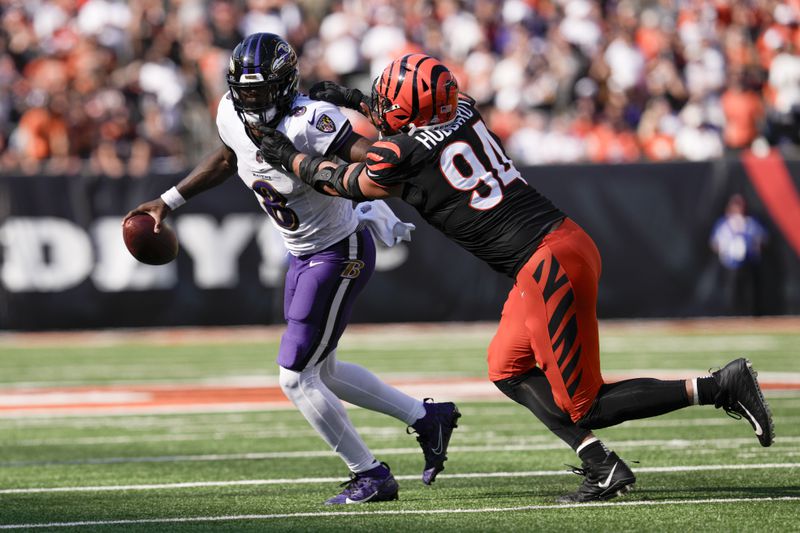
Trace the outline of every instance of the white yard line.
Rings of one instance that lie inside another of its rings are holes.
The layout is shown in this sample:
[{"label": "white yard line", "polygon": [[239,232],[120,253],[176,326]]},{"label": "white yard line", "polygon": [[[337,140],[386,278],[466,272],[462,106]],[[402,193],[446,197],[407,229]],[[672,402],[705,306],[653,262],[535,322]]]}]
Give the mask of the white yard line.
[{"label": "white yard line", "polygon": [[[213,454],[86,458],[82,459],[53,461],[0,461],[0,468],[36,466],[125,464],[147,463],[196,462],[232,461],[275,459],[296,459],[333,457],[335,452],[328,450],[256,452],[233,454]],[[684,450],[695,448],[704,451],[715,449],[738,449],[744,446],[757,446],[755,438],[734,438],[732,439],[677,439],[619,440],[606,440],[608,445],[622,450],[632,448],[654,448],[662,450]],[[450,446],[449,451],[456,453],[524,452],[535,451],[566,450],[565,445],[558,440],[545,443],[523,443],[500,445],[462,446]],[[385,448],[373,450],[376,456],[400,455],[411,455],[420,453],[418,448]],[[779,437],[771,450],[781,448],[785,445],[800,442],[800,437]]]},{"label": "white yard line", "polygon": [[[35,487],[0,490],[0,494],[21,494],[44,493],[75,492],[124,491],[135,490],[166,490],[190,488],[224,487],[237,486],[335,483],[341,481],[342,477],[314,477],[312,478],[288,478],[174,483],[126,485],[75,486],[59,487]],[[663,473],[709,471],[778,469],[788,469],[800,467],[800,463],[769,463],[741,464],[732,464],[690,465],[654,467],[637,467],[632,469],[637,473]],[[454,479],[503,478],[538,477],[555,476],[573,474],[568,470],[541,470],[537,471],[441,474],[439,478]],[[399,480],[417,480],[419,475],[398,475],[394,477]]]},{"label": "white yard line", "polygon": [[800,497],[787,496],[785,497],[726,498],[713,498],[690,500],[660,500],[603,502],[584,504],[536,505],[507,507],[440,509],[418,510],[384,510],[362,511],[309,512],[251,515],[208,516],[202,517],[140,519],[136,520],[114,520],[17,524],[0,525],[0,529],[49,528],[58,527],[73,527],[117,525],[160,524],[198,522],[215,522],[306,518],[364,516],[428,515],[496,513],[572,509],[589,510],[601,507],[622,507],[729,504],[761,502],[792,502],[800,500]]},{"label": "white yard line", "polygon": [[[0,437],[0,446],[23,446],[28,447],[69,445],[73,446],[126,445],[138,443],[218,441],[233,438],[252,440],[259,439],[296,439],[302,437],[314,437],[318,434],[312,429],[275,428],[265,429],[266,424],[228,424],[211,423],[207,424],[174,424],[169,433],[148,435],[124,435],[89,437],[71,437],[6,440]],[[530,434],[523,437],[510,437],[497,432],[525,429],[527,434],[532,431],[529,419],[524,419],[518,424],[498,424],[493,426],[491,431],[476,430],[472,425],[459,424],[463,431],[458,434],[460,442],[468,441],[488,444],[492,441],[505,442],[512,440],[522,443],[529,443],[533,441],[551,441],[556,438],[542,427],[540,435]],[[621,429],[645,429],[724,426],[733,424],[728,417],[663,420],[645,420],[629,421]],[[359,427],[359,434],[375,438],[393,438],[405,434],[405,427],[373,426]],[[776,424],[786,427],[800,423],[800,417],[772,417]],[[122,428],[129,431],[132,427],[127,426]],[[109,425],[100,422],[102,428]],[[58,427],[74,427],[59,424]],[[81,427],[97,427],[96,425],[86,426]]]},{"label": "white yard line", "polygon": [[[0,461],[0,468],[36,466],[125,464],[146,463],[199,462],[277,459],[296,459],[333,457],[335,452],[328,450],[256,452],[233,454],[213,454],[86,458],[82,459],[51,461]],[[738,449],[744,446],[757,446],[755,438],[735,438],[733,439],[658,439],[620,441],[616,440],[606,440],[607,445],[623,450],[630,448],[654,448],[662,450],[685,450],[697,447],[701,452],[713,449]],[[526,442],[502,445],[460,446],[451,446],[448,451],[460,453],[521,452],[559,450],[566,450],[565,445],[558,440],[539,444]],[[412,455],[420,453],[418,448],[383,448],[374,450],[375,456],[402,455]],[[772,451],[785,445],[800,442],[799,437],[779,437],[773,446]]]},{"label": "white yard line", "polygon": [[[166,410],[156,413],[130,411],[114,413],[102,412],[65,412],[61,410],[57,412],[30,412],[11,414],[0,412],[0,429],[9,426],[16,429],[23,427],[40,427],[90,428],[100,425],[104,427],[139,428],[165,427],[170,428],[189,426],[217,425],[222,423],[233,424],[240,421],[250,423],[263,422],[275,426],[275,416],[283,416],[282,411],[296,411],[295,407],[288,403],[269,408],[263,404],[250,404],[248,409],[238,409],[234,406],[215,406],[222,409],[207,406],[193,407],[190,412],[181,412],[176,409],[171,412]],[[519,415],[523,412],[518,405],[508,401],[483,403],[479,406],[475,405],[469,407],[471,416],[485,415],[500,416]],[[775,408],[791,409],[800,407],[800,390],[770,390],[766,392],[769,403]],[[659,420],[630,421],[626,424],[654,423],[677,424],[683,425],[683,421]],[[699,419],[686,419],[686,424],[691,424],[693,420],[716,420],[729,422],[724,415]],[[527,424],[530,419],[523,416],[520,420]],[[214,414],[213,418],[199,416],[203,414]],[[348,404],[348,408],[359,409]]]}]

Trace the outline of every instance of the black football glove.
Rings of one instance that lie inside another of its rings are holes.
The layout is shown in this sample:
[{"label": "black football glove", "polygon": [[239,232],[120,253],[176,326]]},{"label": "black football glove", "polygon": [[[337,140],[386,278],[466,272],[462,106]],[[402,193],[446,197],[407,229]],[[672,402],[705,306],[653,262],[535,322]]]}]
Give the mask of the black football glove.
[{"label": "black football glove", "polygon": [[263,136],[260,142],[259,152],[265,161],[276,168],[282,168],[292,173],[291,162],[295,154],[299,153],[287,136],[276,129],[263,126],[258,129]]},{"label": "black football glove", "polygon": [[360,111],[360,102],[369,103],[360,90],[347,88],[330,81],[322,81],[315,84],[310,88],[309,95],[312,99],[325,101],[341,107],[344,107]]}]

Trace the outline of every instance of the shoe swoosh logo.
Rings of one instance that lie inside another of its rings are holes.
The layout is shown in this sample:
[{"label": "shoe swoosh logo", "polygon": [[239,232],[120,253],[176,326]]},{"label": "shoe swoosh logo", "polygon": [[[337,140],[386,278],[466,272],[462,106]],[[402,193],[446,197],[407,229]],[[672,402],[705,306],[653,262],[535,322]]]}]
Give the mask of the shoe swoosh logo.
[{"label": "shoe swoosh logo", "polygon": [[443,439],[441,425],[439,428],[438,442],[437,446],[432,449],[432,453],[438,455],[442,453],[443,445]]},{"label": "shoe swoosh logo", "polygon": [[370,495],[360,500],[351,500],[348,496],[345,500],[346,504],[356,504],[368,502],[370,500],[378,494],[378,493],[377,489]]},{"label": "shoe swoosh logo", "polygon": [[324,263],[324,261],[310,261],[309,263],[309,267],[313,267]]},{"label": "shoe swoosh logo", "polygon": [[752,423],[755,429],[755,434],[759,436],[763,434],[763,430],[757,420],[741,402],[738,402],[739,405],[743,410]]},{"label": "shoe swoosh logo", "polygon": [[619,462],[615,463],[610,473],[604,482],[599,482],[598,485],[601,488],[608,488],[611,482],[612,478],[619,463],[617,463]]}]

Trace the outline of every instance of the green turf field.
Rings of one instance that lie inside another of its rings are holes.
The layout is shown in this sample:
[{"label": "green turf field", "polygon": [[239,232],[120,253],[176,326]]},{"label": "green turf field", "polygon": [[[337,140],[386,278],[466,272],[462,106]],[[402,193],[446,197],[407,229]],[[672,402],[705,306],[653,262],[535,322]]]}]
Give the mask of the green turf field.
[{"label": "green turf field", "polygon": [[[392,531],[798,531],[800,525],[800,389],[765,391],[774,413],[777,438],[772,448],[761,449],[749,426],[709,407],[687,409],[669,415],[598,431],[598,435],[630,463],[639,478],[634,492],[601,505],[558,506],[552,498],[577,487],[580,480],[563,463],[576,464],[576,456],[521,407],[507,400],[458,401],[463,416],[452,440],[447,467],[431,488],[421,484],[422,454],[402,423],[385,416],[354,408],[349,415],[379,459],[389,463],[401,486],[400,501],[342,508],[321,506],[347,477],[343,465],[292,408],[121,415],[0,412],[0,530],[46,525],[45,531],[349,531],[361,529]],[[59,391],[84,385],[216,383],[244,379],[274,384],[275,335],[261,343],[233,337],[194,344],[155,343],[105,337],[93,342],[61,341],[35,343],[0,338],[0,406],[11,391]],[[748,355],[766,382],[800,383],[800,331],[730,327],[721,329],[609,326],[602,329],[603,367],[606,372],[675,370],[700,373],[740,355]],[[484,352],[492,329],[442,327],[411,333],[405,330],[347,333],[338,357],[362,364],[388,379],[480,377],[485,374]]]}]

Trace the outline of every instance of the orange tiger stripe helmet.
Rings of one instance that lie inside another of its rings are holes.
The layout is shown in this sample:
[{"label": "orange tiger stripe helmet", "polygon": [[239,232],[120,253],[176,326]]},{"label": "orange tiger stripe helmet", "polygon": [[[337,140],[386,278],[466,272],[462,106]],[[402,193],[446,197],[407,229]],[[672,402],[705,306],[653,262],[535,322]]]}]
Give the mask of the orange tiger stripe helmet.
[{"label": "orange tiger stripe helmet", "polygon": [[442,62],[430,56],[422,54],[409,54],[394,60],[373,83],[371,107],[377,127],[384,133],[389,134],[406,130],[411,125],[418,127],[445,123],[456,117],[459,88],[455,76]]}]

